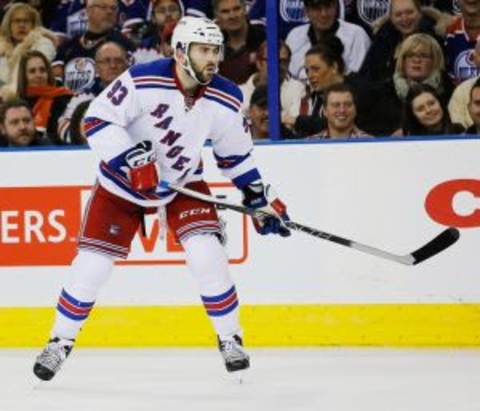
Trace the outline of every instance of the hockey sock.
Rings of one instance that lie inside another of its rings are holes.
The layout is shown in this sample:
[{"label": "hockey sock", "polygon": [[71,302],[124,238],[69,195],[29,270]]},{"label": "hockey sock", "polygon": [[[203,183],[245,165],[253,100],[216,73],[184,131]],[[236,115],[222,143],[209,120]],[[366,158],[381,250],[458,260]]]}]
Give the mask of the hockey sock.
[{"label": "hockey sock", "polygon": [[58,300],[55,323],[51,333],[52,337],[58,337],[66,339],[75,339],[79,331],[92,309],[99,290],[108,279],[113,268],[113,259],[106,256],[88,251],[81,250],[72,262],[71,268],[68,276]]},{"label": "hockey sock", "polygon": [[191,273],[198,283],[202,301],[208,315],[212,322],[216,332],[221,337],[230,337],[236,334],[241,336],[242,332],[239,322],[239,303],[234,285],[228,270],[228,259],[224,248],[220,243],[216,236],[209,234],[190,236],[182,244],[185,250],[186,254],[187,263]]}]

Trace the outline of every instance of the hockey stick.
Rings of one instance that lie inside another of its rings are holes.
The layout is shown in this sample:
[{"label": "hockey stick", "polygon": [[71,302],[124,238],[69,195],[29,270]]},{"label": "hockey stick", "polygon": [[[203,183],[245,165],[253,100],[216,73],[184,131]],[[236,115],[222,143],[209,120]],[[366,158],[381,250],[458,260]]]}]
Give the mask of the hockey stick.
[{"label": "hockey stick", "polygon": [[[426,244],[411,253],[404,255],[394,254],[384,250],[326,232],[294,222],[290,221],[285,221],[285,225],[291,230],[300,231],[312,236],[316,237],[342,245],[370,255],[396,262],[405,265],[415,265],[428,259],[443,251],[455,243],[460,238],[460,233],[458,229],[454,227],[449,227],[443,231]],[[251,216],[257,216],[266,213],[228,202],[224,200],[183,187],[176,186],[162,181],[161,186],[181,194]]]}]

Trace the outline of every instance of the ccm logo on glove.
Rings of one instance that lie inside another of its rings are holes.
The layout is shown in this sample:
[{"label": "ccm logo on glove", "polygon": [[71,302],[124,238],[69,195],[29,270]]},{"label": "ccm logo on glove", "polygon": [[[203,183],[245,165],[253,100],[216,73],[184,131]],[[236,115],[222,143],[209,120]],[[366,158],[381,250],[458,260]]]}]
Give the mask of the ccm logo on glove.
[{"label": "ccm logo on glove", "polygon": [[136,191],[145,192],[155,189],[159,181],[159,175],[156,164],[156,154],[153,148],[152,142],[146,140],[138,144],[126,154],[125,158],[130,170],[129,176],[130,178],[132,188]]}]

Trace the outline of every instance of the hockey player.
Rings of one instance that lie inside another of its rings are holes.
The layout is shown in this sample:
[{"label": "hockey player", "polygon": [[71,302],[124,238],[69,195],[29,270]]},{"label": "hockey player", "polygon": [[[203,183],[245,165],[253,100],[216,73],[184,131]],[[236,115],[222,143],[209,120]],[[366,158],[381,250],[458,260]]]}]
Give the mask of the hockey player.
[{"label": "hockey player", "polygon": [[260,234],[272,233],[287,237],[290,233],[283,223],[287,218],[286,209],[279,199],[270,199],[252,156],[252,143],[248,124],[241,114],[242,95],[237,86],[216,74],[223,50],[223,36],[217,25],[206,18],[184,17],[178,23],[172,37],[175,59],[163,59],[130,68],[115,80],[91,103],[84,121],[84,130],[90,146],[99,159],[98,183],[92,193],[78,241],[78,251],[58,301],[56,316],[49,343],[35,361],[34,372],[42,381],[52,379],[72,349],[76,336],[93,307],[99,290],[110,276],[115,258],[126,258],[134,235],[143,220],[143,216],[154,208],[165,207],[168,224],[185,250],[188,267],[198,284],[200,295],[218,337],[218,345],[228,372],[249,368],[249,357],[243,348],[241,328],[239,322],[239,304],[234,284],[228,272],[228,259],[222,243],[223,236],[215,208],[211,205],[170,191],[159,180],[206,193],[210,192],[202,177],[201,149],[207,139],[211,139],[218,167],[243,193],[243,204],[254,209],[267,210],[273,215],[254,220],[255,227]]}]

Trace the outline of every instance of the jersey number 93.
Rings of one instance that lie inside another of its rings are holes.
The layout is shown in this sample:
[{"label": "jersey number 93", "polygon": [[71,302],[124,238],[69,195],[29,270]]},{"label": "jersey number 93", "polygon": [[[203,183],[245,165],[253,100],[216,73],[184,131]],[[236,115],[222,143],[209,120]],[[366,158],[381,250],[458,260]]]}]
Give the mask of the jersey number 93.
[{"label": "jersey number 93", "polygon": [[115,106],[120,105],[128,93],[128,91],[126,87],[121,84],[123,83],[119,80],[117,80],[113,85],[110,91],[108,92],[107,97]]}]

